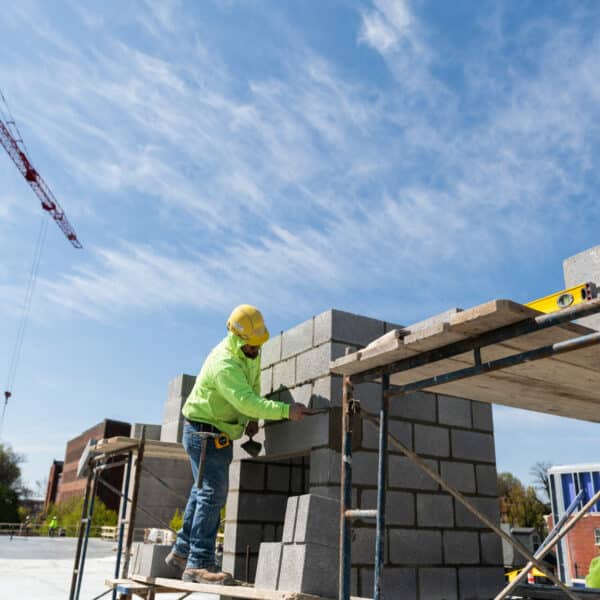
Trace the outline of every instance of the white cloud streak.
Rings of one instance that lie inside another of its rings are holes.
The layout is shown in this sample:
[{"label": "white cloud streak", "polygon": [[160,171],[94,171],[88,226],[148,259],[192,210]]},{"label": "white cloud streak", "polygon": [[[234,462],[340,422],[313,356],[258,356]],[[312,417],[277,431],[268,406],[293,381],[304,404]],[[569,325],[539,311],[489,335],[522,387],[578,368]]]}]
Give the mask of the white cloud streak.
[{"label": "white cloud streak", "polygon": [[[305,47],[297,47],[282,62],[282,75],[240,79],[214,50],[185,35],[185,13],[178,5],[154,4],[139,17],[158,43],[153,54],[117,40],[83,53],[44,24],[37,34],[56,49],[43,59],[48,77],[36,78],[41,89],[20,114],[76,179],[122,211],[151,214],[179,239],[166,243],[133,232],[116,234],[110,244],[93,246],[92,259],[42,286],[48,299],[99,320],[130,311],[152,311],[183,306],[200,310],[233,302],[243,292],[262,304],[298,314],[309,309],[317,294],[331,302],[362,290],[415,289],[433,279],[448,281],[449,267],[455,280],[487,271],[503,257],[527,251],[578,217],[564,208],[567,201],[590,190],[584,180],[592,169],[598,136],[599,40],[585,46],[568,25],[541,46],[538,73],[512,74],[505,96],[489,95],[486,110],[469,121],[464,111],[472,111],[494,77],[472,80],[467,76],[486,69],[476,56],[465,68],[467,89],[459,92],[433,74],[436,57],[408,3],[379,0],[363,16],[357,40],[379,52],[396,81],[390,88],[373,88],[342,74],[337,67]],[[17,77],[3,72],[25,97],[32,72]],[[174,29],[180,32],[177,52],[168,51]],[[588,205],[588,218],[598,218],[598,208]],[[547,209],[555,210],[552,220],[538,218]],[[46,97],[61,97],[49,107]]]}]

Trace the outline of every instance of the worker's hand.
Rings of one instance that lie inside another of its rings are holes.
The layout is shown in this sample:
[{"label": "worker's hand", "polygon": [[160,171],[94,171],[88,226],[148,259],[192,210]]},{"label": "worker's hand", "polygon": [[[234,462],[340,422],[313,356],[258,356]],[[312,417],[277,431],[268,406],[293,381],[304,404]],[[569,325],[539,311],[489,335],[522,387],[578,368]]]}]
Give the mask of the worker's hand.
[{"label": "worker's hand", "polygon": [[298,421],[303,419],[305,415],[304,410],[305,406],[299,403],[294,403],[290,405],[289,414],[289,419],[293,421]]},{"label": "worker's hand", "polygon": [[246,426],[245,430],[245,434],[250,437],[251,437],[257,434],[259,429],[258,422],[256,421],[249,421]]}]

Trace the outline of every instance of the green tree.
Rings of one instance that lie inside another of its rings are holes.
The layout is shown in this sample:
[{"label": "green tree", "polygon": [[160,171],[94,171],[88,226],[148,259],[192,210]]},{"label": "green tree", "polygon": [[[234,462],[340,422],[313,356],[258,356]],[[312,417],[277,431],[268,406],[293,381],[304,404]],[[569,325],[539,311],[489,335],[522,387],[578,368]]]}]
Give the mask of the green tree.
[{"label": "green tree", "polygon": [[[55,515],[57,518],[59,527],[65,530],[67,536],[76,536],[80,522],[83,504],[83,497],[75,497],[60,503],[50,505],[47,511],[43,524],[42,533],[46,533],[48,525]],[[100,531],[100,526],[115,526],[117,523],[117,512],[113,510],[108,509],[104,503],[97,497],[94,502],[94,512],[91,525],[91,536],[98,536]]]},{"label": "green tree", "polygon": [[537,496],[535,488],[531,486],[525,488],[519,479],[512,474],[506,472],[498,474],[498,486],[500,501],[502,520],[514,527],[534,527],[543,536],[545,525],[544,516],[547,512],[547,507]]},{"label": "green tree", "polygon": [[183,520],[183,516],[179,508],[176,508],[175,512],[169,524],[169,526],[173,531],[177,531],[182,528]]},{"label": "green tree", "polygon": [[0,443],[0,521],[5,522],[16,522],[20,521],[18,509],[20,495],[24,495],[25,490],[22,488],[20,479],[21,475],[20,464],[24,461],[24,457],[16,453],[8,446]]}]

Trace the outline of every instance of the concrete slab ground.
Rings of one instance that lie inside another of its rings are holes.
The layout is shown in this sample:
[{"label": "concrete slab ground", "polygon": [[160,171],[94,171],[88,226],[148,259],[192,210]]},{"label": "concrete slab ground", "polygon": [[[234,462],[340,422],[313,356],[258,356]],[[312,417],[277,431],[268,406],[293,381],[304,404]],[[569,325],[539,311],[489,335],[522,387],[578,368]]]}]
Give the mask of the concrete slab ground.
[{"label": "concrete slab ground", "polygon": [[[69,593],[76,543],[76,538],[64,538],[16,537],[11,540],[8,536],[0,536],[0,585],[2,598],[25,598],[29,600],[65,600]],[[90,538],[82,588],[80,596],[81,600],[89,600],[107,589],[104,584],[105,580],[113,575],[115,563],[115,542]],[[217,595],[195,593],[188,597],[197,600],[217,600]],[[182,594],[159,594],[161,600],[174,600]]]}]

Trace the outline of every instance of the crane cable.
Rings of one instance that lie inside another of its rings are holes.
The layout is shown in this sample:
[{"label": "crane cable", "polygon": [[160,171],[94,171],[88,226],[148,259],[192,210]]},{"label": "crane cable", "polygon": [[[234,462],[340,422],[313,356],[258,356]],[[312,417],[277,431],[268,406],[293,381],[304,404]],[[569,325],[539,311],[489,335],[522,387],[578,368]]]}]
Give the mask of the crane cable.
[{"label": "crane cable", "polygon": [[31,307],[35,286],[40,265],[46,238],[46,234],[49,220],[42,214],[41,221],[25,296],[23,304],[20,322],[8,372],[4,395],[5,399],[0,420],[0,439],[2,439],[2,434],[8,401],[12,394],[15,377],[21,354],[22,347]]}]

